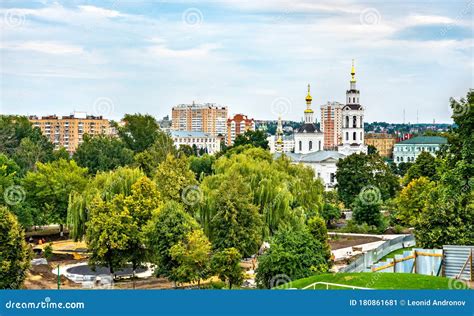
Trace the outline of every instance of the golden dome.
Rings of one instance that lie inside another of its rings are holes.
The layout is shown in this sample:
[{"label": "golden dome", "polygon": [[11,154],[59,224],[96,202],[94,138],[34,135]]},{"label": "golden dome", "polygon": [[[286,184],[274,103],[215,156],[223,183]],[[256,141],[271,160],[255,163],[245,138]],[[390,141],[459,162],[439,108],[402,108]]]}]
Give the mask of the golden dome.
[{"label": "golden dome", "polygon": [[312,98],[310,94],[310,86],[308,83],[308,92],[305,100],[308,101],[312,101]]}]

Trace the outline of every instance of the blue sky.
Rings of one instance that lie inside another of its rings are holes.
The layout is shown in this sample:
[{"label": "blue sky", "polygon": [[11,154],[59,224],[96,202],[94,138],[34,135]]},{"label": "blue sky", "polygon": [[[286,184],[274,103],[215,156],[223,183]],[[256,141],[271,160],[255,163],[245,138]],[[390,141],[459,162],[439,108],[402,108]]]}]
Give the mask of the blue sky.
[{"label": "blue sky", "polygon": [[416,122],[418,112],[419,122],[450,122],[449,97],[463,97],[469,88],[473,88],[473,1],[313,1],[305,0],[151,1],[114,0],[104,1],[4,1],[0,4],[1,42],[0,109],[2,113],[67,115],[73,111],[85,111],[118,119],[125,113],[149,113],[159,118],[170,113],[173,105],[195,101],[199,103],[210,102],[229,106],[230,114],[243,113],[258,119],[276,119],[280,112],[284,119],[301,119],[305,105],[306,85],[311,83],[314,108],[329,101],[344,101],[345,91],[349,85],[351,60],[355,58],[357,83],[368,121],[403,122],[403,109],[407,122]]}]

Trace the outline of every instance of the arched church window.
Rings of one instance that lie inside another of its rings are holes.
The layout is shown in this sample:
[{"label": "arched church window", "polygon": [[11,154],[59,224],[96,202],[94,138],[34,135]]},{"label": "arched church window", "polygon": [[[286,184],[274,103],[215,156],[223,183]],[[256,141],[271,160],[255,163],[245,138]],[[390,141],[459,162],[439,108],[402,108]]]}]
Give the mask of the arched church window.
[{"label": "arched church window", "polygon": [[355,103],[355,97],[353,97],[353,103]]},{"label": "arched church window", "polygon": [[356,128],[357,126],[357,117],[355,116],[353,116],[353,128]]},{"label": "arched church window", "polygon": [[318,149],[320,152],[321,148],[321,141],[319,141],[318,145]]},{"label": "arched church window", "polygon": [[346,132],[346,139],[348,142],[349,138],[349,134],[350,133]]},{"label": "arched church window", "polygon": [[299,151],[302,151],[302,141],[299,141]]},{"label": "arched church window", "polygon": [[346,127],[349,127],[349,116],[346,116]]},{"label": "arched church window", "polygon": [[309,150],[312,150],[312,141],[309,141]]},{"label": "arched church window", "polygon": [[353,140],[356,141],[356,132],[353,132]]}]

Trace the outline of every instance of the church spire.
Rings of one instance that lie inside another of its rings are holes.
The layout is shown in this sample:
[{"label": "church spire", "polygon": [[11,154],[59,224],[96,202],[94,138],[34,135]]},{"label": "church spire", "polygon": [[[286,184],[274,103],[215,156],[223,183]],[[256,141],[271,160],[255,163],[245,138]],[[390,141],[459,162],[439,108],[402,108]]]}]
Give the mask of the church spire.
[{"label": "church spire", "polygon": [[312,98],[310,92],[310,84],[308,84],[308,90],[306,98],[305,97],[307,107],[304,112],[305,119],[305,123],[308,124],[313,123],[313,111],[311,108]]},{"label": "church spire", "polygon": [[351,74],[352,79],[351,77],[351,82],[356,82],[355,76],[355,72],[354,59],[352,59],[352,63]]}]

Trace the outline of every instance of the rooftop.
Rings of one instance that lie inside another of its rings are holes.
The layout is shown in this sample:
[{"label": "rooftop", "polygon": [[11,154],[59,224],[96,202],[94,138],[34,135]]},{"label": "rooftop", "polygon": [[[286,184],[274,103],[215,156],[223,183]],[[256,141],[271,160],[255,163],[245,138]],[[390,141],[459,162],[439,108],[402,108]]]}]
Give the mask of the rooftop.
[{"label": "rooftop", "polygon": [[[342,154],[336,151],[329,151],[321,150],[323,151],[319,151],[306,154],[289,153],[285,153],[283,154],[290,158],[293,162],[320,162],[325,161],[329,159],[337,160],[345,158],[345,155]],[[274,153],[275,157],[278,157],[282,155],[281,153]]]},{"label": "rooftop", "polygon": [[439,136],[417,136],[401,142],[395,145],[402,144],[446,144],[447,142],[447,138]]},{"label": "rooftop", "polygon": [[198,131],[172,131],[170,132],[172,137],[184,137],[182,138],[191,137],[211,137],[211,135],[210,134]]}]

